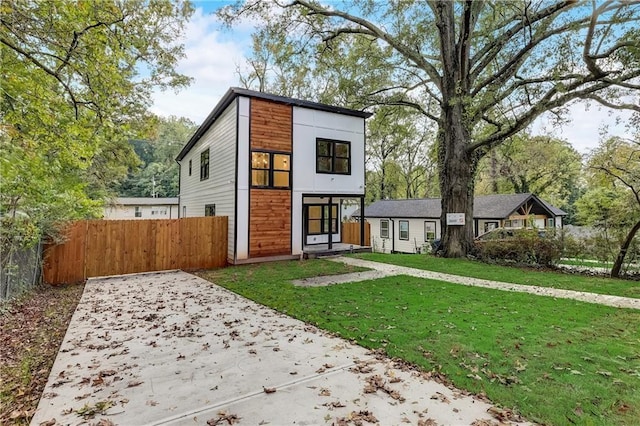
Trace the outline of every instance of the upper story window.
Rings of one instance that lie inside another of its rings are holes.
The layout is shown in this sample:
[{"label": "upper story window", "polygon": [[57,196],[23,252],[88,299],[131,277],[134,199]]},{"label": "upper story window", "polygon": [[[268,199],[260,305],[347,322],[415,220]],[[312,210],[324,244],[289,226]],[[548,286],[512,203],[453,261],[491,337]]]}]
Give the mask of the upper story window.
[{"label": "upper story window", "polygon": [[273,152],[253,151],[251,154],[251,183],[252,187],[284,189],[290,188],[291,184],[291,158],[290,154]]},{"label": "upper story window", "polygon": [[208,147],[207,149],[200,154],[200,180],[205,180],[209,178],[209,163],[210,151]]},{"label": "upper story window", "polygon": [[316,168],[316,173],[346,174],[350,174],[350,142],[344,141],[317,138],[316,143],[316,153],[317,157]]},{"label": "upper story window", "polygon": [[188,167],[188,173],[190,177],[192,174],[192,160],[189,160]]}]

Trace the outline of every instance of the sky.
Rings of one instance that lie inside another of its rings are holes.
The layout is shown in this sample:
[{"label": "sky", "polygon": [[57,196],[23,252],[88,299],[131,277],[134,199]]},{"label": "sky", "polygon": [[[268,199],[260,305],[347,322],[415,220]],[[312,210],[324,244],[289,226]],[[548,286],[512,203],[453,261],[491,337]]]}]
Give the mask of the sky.
[{"label": "sky", "polygon": [[[202,122],[230,87],[239,86],[238,67],[243,67],[245,54],[250,52],[252,27],[250,21],[232,30],[224,29],[214,14],[216,10],[231,2],[219,0],[193,1],[197,9],[188,25],[184,39],[186,57],[179,62],[177,70],[195,80],[188,88],[178,91],[154,92],[151,112],[163,116],[172,115],[186,117],[198,124]],[[553,125],[549,117],[543,117],[534,123],[531,130],[533,134],[549,134],[569,141],[581,154],[585,154],[598,145],[603,128],[607,128],[608,134],[618,136],[628,135],[624,125],[632,114],[624,112],[612,114],[610,110],[593,105],[589,108],[582,104],[570,106],[569,123],[558,128]]]}]

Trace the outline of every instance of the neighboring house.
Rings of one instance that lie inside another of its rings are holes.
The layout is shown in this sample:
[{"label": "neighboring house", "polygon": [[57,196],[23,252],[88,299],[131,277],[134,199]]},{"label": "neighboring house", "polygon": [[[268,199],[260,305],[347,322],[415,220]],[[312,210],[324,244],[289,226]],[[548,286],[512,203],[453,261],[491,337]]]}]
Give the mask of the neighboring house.
[{"label": "neighboring house", "polygon": [[104,212],[104,219],[110,219],[114,220],[121,219],[174,219],[178,218],[178,198],[162,198],[140,197],[118,197],[113,202],[106,204]]},{"label": "neighboring house", "polygon": [[327,244],[328,248],[341,240],[340,229],[343,202],[354,201],[364,207],[365,181],[365,120],[369,113],[231,87],[184,147],[176,159],[180,166],[180,217],[213,215],[228,216],[228,259],[230,263],[241,263],[255,258],[300,256],[308,245]]},{"label": "neighboring house", "polygon": [[[441,199],[437,198],[424,199],[380,200],[365,207],[365,219],[371,224],[371,244],[375,252],[402,252],[413,253],[423,251],[433,240],[441,238],[442,231],[440,219],[441,213]],[[535,227],[539,228],[554,227],[562,227],[562,218],[568,214],[530,193],[522,194],[507,194],[475,196],[473,217],[474,235],[478,236],[498,227],[512,228]],[[357,211],[353,214],[359,216],[361,212]]]}]

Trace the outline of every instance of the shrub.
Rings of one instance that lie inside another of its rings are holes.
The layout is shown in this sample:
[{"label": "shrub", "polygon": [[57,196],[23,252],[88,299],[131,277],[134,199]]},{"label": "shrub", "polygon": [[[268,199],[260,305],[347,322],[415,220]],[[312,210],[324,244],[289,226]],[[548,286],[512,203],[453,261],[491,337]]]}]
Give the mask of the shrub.
[{"label": "shrub", "polygon": [[540,236],[538,230],[532,229],[523,229],[521,230],[513,230],[508,238],[481,240],[476,241],[476,251],[477,255],[481,260],[489,262],[503,262],[533,265],[550,265],[555,263],[560,259],[561,253],[561,244],[559,239],[553,232],[545,231],[544,236]]}]

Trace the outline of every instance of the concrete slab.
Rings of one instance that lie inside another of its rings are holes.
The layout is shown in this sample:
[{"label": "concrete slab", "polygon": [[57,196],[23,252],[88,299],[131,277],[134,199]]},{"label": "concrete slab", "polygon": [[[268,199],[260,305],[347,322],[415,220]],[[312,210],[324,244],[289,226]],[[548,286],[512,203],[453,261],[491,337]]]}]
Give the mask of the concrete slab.
[{"label": "concrete slab", "polygon": [[470,424],[477,420],[492,421],[492,405],[429,379],[428,375],[383,357],[241,297],[184,271],[115,277],[89,280],[81,301],[73,317],[38,408],[31,424],[80,424],[105,420],[117,425],[282,424],[315,425],[370,423],[383,425],[414,424],[431,419],[438,424]]}]

